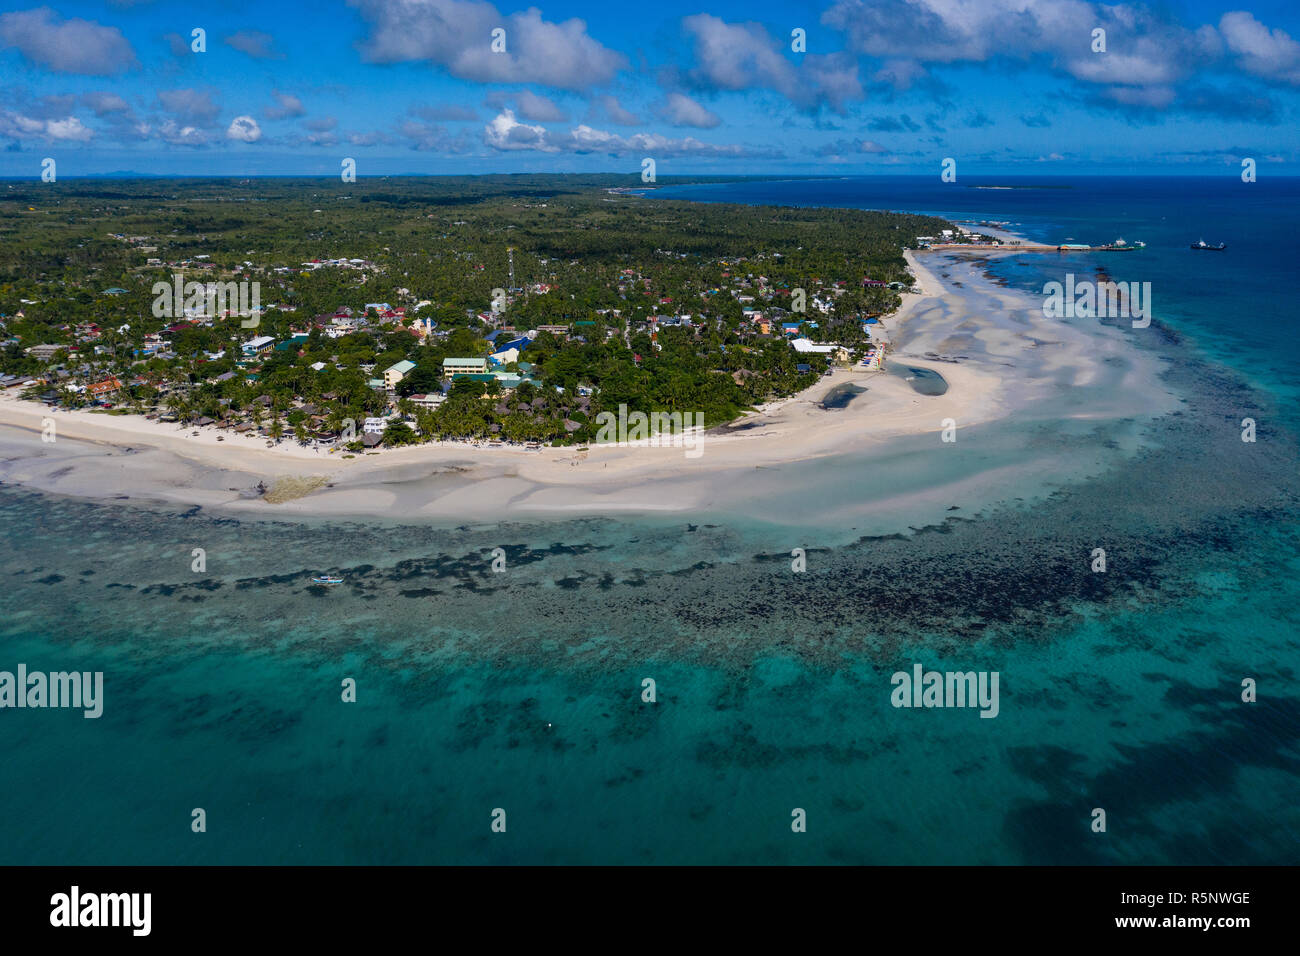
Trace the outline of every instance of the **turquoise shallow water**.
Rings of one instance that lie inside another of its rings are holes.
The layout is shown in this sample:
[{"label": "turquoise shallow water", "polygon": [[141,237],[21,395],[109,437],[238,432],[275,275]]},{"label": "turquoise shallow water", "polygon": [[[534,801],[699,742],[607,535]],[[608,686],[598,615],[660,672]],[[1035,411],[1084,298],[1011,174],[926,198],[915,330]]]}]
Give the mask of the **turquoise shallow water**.
[{"label": "turquoise shallow water", "polygon": [[[1005,504],[976,513],[946,512],[906,534],[870,535],[849,528],[779,527],[722,515],[431,528],[368,522],[239,522],[212,514],[81,503],[0,486],[0,669],[103,670],[104,717],[89,721],[72,711],[0,710],[6,785],[0,789],[0,863],[1121,863],[1295,863],[1300,856],[1300,697],[1297,693],[1297,456],[1282,389],[1267,377],[1205,365],[1204,340],[1167,318],[1158,341],[1171,385],[1188,397],[1176,415],[1135,429],[1137,449],[1119,464],[1029,503],[1009,484]],[[998,671],[1000,715],[982,720],[975,710],[892,708],[891,674],[919,662],[929,669]],[[1016,440],[1028,447],[1114,445],[1117,432],[1033,421],[989,436],[989,460],[1014,460]],[[1006,282],[1033,287],[1050,267],[1027,257],[993,267]],[[873,476],[830,461],[821,480],[869,487]],[[1242,444],[1235,424],[1245,412],[1261,420],[1259,443]],[[346,578],[339,588],[312,587],[309,577],[327,569]],[[208,833],[190,832],[192,808],[207,810]],[[358,702],[342,703],[340,681],[357,679]],[[791,572],[793,546],[807,549],[807,572]],[[1258,681],[1258,702],[1241,702],[1242,679]],[[792,809],[807,811],[807,833],[791,832]],[[774,507],[800,509],[798,482]],[[493,808],[507,811],[506,833],[490,832]],[[1089,830],[1096,807],[1107,810],[1107,833]],[[658,703],[641,702],[645,677],[656,680]],[[207,570],[191,571],[192,548],[206,549]],[[1090,569],[1094,548],[1107,550],[1106,572]],[[507,571],[490,570],[495,547],[506,550]]]},{"label": "turquoise shallow water", "polygon": [[[11,711],[0,714],[10,785],[4,791],[4,862],[1286,862],[1294,859],[1300,711],[1294,694],[1294,600],[1271,584],[1296,574],[1294,523],[1284,533],[1267,513],[1245,541],[1241,525],[1182,523],[1186,549],[1165,540],[1111,547],[1111,584],[1064,569],[1065,557],[1029,578],[1002,541],[988,540],[986,565],[947,541],[962,530],[811,552],[809,573],[788,572],[788,556],[727,552],[727,532],[633,524],[550,526],[568,546],[527,539],[525,529],[355,534],[364,563],[343,566],[349,584],[320,594],[308,571],[337,556],[344,531],[164,516],[0,492],[0,525],[27,523],[35,507],[46,513],[38,549],[7,553],[1,573],[6,658],[33,668],[104,670],[105,714],[93,721],[68,711]],[[1002,675],[999,717],[981,720],[973,710],[894,710],[888,675],[917,661],[936,669],[996,669]],[[494,576],[488,568],[490,541],[510,542],[511,569]],[[189,571],[188,547],[202,541],[209,548],[209,573]],[[1241,703],[1238,683],[1252,675],[1260,684],[1260,703]],[[1087,828],[1092,807],[1111,816],[1107,835]],[[358,679],[358,703],[340,701],[340,680]],[[209,833],[187,829],[193,807],[208,813]],[[807,834],[789,831],[792,808],[810,814]],[[491,834],[490,812],[506,808],[508,832]],[[657,680],[657,703],[642,703],[641,679]],[[1052,564],[1030,539],[1023,560]]]}]

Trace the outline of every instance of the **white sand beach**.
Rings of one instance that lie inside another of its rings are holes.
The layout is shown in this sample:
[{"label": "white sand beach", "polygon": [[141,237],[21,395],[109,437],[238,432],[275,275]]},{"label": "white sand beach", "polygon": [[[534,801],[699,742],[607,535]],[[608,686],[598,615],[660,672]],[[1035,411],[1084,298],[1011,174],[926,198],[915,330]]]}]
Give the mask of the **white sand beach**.
[{"label": "white sand beach", "polygon": [[[194,505],[259,516],[367,516],[461,522],[530,516],[740,510],[771,521],[771,471],[808,463],[887,461],[903,437],[923,437],[926,449],[938,450],[946,418],[962,430],[1016,416],[1083,386],[1108,399],[1077,410],[1079,416],[1120,416],[1172,407],[1172,397],[1162,394],[1151,360],[1133,351],[1116,331],[1043,319],[1038,300],[985,281],[974,267],[938,253],[906,254],[919,286],[884,323],[893,349],[887,362],[937,372],[949,384],[943,395],[920,395],[902,374],[841,368],[812,387],[705,434],[696,458],[680,447],[518,448],[443,442],[356,455],[309,448],[287,439],[268,449],[265,439],[97,412],[56,410],[0,394],[0,482],[76,497]],[[260,483],[271,490],[284,479],[313,481],[321,486],[294,500],[273,504],[251,491]],[[842,409],[821,408],[826,393],[848,382],[867,389]],[[913,487],[892,491],[897,504],[920,493]],[[968,475],[942,483],[952,490],[970,483]],[[54,442],[41,440],[46,421],[54,422]],[[930,267],[938,263],[951,275],[946,281]],[[888,508],[888,493],[882,490],[876,505]]]}]

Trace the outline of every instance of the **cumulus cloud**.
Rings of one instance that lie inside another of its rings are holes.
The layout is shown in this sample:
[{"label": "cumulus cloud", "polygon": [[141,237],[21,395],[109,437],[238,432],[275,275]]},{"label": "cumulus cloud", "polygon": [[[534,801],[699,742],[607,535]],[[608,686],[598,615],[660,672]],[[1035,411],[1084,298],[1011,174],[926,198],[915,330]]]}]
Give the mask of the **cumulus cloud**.
[{"label": "cumulus cloud", "polygon": [[1246,72],[1265,79],[1295,86],[1300,84],[1300,44],[1285,32],[1279,29],[1270,30],[1247,12],[1237,11],[1225,14],[1220,20],[1219,29],[1229,51],[1237,57],[1237,63]]},{"label": "cumulus cloud", "polygon": [[546,152],[558,152],[560,147],[550,144],[548,131],[543,126],[520,123],[511,109],[503,109],[484,129],[484,142],[492,148],[505,151],[514,150],[538,150]]},{"label": "cumulus cloud", "polygon": [[675,92],[669,94],[656,110],[659,116],[674,125],[701,128],[714,128],[721,124],[721,118],[690,97]]},{"label": "cumulus cloud", "polygon": [[84,142],[91,139],[93,135],[92,131],[83,125],[77,117],[73,116],[58,120],[50,120],[46,122],[47,133],[52,140],[76,141]]},{"label": "cumulus cloud", "polygon": [[329,132],[337,127],[337,118],[330,116],[308,119],[303,121],[303,126],[309,130],[319,133]]},{"label": "cumulus cloud", "polygon": [[16,48],[29,62],[62,73],[89,75],[112,75],[138,65],[134,51],[119,29],[79,18],[63,20],[50,8],[42,7],[33,10],[8,12],[0,15],[0,45]]},{"label": "cumulus cloud", "polygon": [[8,110],[0,110],[0,135],[19,140],[39,140],[47,142],[86,142],[93,138],[93,131],[87,127],[75,116],[68,116],[56,119],[35,117]]},{"label": "cumulus cloud", "polygon": [[158,127],[157,134],[160,139],[172,145],[192,147],[200,147],[208,145],[210,138],[207,131],[194,125],[180,123],[169,119]]},{"label": "cumulus cloud", "polygon": [[[364,58],[373,63],[391,63],[425,61],[444,67],[452,76],[483,82],[512,83],[535,83],[559,89],[582,90],[606,84],[626,65],[626,59],[589,36],[584,20],[545,21],[536,7],[505,16],[493,4],[479,0],[348,0],[371,28],[361,47]],[[492,30],[505,29],[506,52],[492,52]]]},{"label": "cumulus cloud", "polygon": [[262,133],[258,124],[252,116],[242,115],[234,118],[226,132],[227,139],[248,143],[257,142],[261,137]]},{"label": "cumulus cloud", "polygon": [[782,48],[761,25],[753,23],[729,23],[711,14],[702,13],[686,17],[682,22],[683,28],[694,41],[694,67],[689,74],[691,81],[701,88],[728,90],[768,89],[776,91],[800,107],[812,108],[824,105],[841,112],[846,103],[862,97],[857,62],[849,54],[801,55],[798,67],[782,53]]},{"label": "cumulus cloud", "polygon": [[[941,0],[836,0],[821,17],[822,23],[844,33],[848,50],[885,61],[874,78],[904,90],[920,80],[932,65],[1001,60],[1018,61],[1054,69],[1097,90],[1089,101],[1135,112],[1169,108],[1202,112],[1186,85],[1195,72],[1222,60],[1226,48],[1242,71],[1278,84],[1300,85],[1300,45],[1282,30],[1270,30],[1246,12],[1224,14],[1217,29],[1212,25],[1186,26],[1164,9],[1126,3],[1095,3],[1082,0],[982,0],[978,4]],[[1091,51],[1091,33],[1098,26],[1106,31],[1107,49],[1103,54]]]}]

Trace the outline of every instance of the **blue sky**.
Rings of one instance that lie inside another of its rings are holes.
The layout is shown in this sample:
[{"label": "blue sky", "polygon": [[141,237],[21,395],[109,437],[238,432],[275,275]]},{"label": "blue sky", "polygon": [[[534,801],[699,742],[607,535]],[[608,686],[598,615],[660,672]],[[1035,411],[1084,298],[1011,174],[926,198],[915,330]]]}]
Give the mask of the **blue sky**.
[{"label": "blue sky", "polygon": [[[202,6],[151,0],[49,3],[0,5],[0,176],[39,176],[43,157],[55,158],[60,177],[109,173],[255,175],[338,174],[343,158],[354,158],[359,176],[408,173],[640,171],[643,157],[654,158],[660,174],[935,173],[952,156],[966,174],[1215,173],[1254,157],[1262,174],[1300,174],[1300,6],[1294,3],[1141,5],[1061,0],[880,0],[600,3],[546,0],[532,7],[467,0],[322,0],[316,3],[226,2]],[[205,51],[193,51],[195,28],[205,32]],[[504,51],[493,50],[493,30],[504,30]],[[1105,52],[1093,50],[1097,28],[1105,30]],[[794,51],[793,30],[803,30],[805,50]]]}]

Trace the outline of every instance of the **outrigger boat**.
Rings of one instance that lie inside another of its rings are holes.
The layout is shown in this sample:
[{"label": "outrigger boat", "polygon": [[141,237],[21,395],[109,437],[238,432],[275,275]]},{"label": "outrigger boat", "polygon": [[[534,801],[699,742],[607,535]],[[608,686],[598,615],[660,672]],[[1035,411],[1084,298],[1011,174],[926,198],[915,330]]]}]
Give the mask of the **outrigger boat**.
[{"label": "outrigger boat", "polygon": [[313,583],[324,585],[335,585],[343,583],[343,579],[340,577],[336,577],[325,575],[320,575],[312,578]]},{"label": "outrigger boat", "polygon": [[1222,251],[1226,249],[1226,243],[1221,242],[1216,245],[1208,244],[1202,239],[1195,243],[1191,244],[1190,248],[1193,250],[1204,251]]}]

